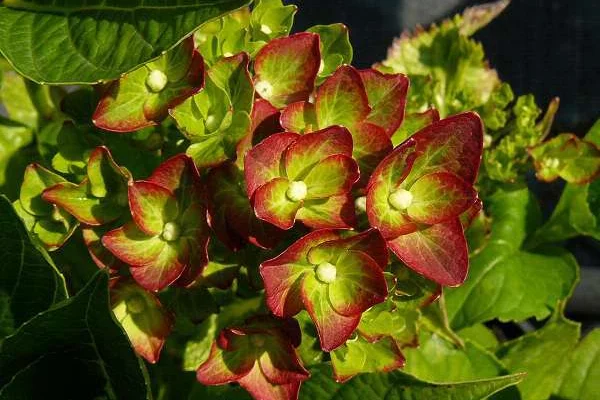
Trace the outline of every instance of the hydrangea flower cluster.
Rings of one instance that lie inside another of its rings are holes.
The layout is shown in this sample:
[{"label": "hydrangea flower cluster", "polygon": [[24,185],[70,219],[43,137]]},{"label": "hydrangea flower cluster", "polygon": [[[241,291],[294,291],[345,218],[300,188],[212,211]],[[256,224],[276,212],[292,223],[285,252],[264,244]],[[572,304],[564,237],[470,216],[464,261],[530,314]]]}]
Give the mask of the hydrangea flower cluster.
[{"label": "hydrangea flower cluster", "polygon": [[[295,318],[315,326],[321,350],[330,353],[337,380],[343,381],[361,371],[390,370],[404,365],[401,348],[414,343],[415,335],[387,329],[381,321],[396,322],[409,303],[396,303],[408,274],[425,286],[414,308],[434,299],[442,286],[459,286],[468,274],[468,251],[463,228],[481,207],[474,185],[482,155],[483,129],[479,116],[471,111],[443,119],[432,109],[410,127],[403,124],[409,81],[405,75],[352,68],[347,29],[338,23],[287,36],[285,17],[295,11],[282,6],[267,13],[263,10],[224,17],[215,31],[208,25],[168,53],[106,86],[93,115],[95,127],[109,132],[129,132],[171,121],[181,133],[174,151],[159,154],[163,160],[148,177],[136,176],[114,159],[108,146],[95,147],[89,154],[83,179],[74,184],[34,164],[28,169],[20,201],[26,221],[50,249],[62,245],[80,224],[91,258],[102,268],[108,268],[114,276],[112,295],[113,309],[140,355],[155,363],[173,324],[173,315],[158,298],[172,287],[195,289],[210,282],[212,248],[224,244],[228,249],[255,255],[244,265],[261,278],[266,306],[258,315],[236,325],[224,326],[196,373],[199,381],[209,386],[237,382],[257,399],[296,399],[301,382],[310,377],[296,351],[304,334]],[[367,363],[356,370],[349,361],[353,354],[370,352],[385,354],[376,365]],[[58,233],[43,234],[48,224],[60,225]],[[239,43],[222,39],[225,34],[238,38]]]}]

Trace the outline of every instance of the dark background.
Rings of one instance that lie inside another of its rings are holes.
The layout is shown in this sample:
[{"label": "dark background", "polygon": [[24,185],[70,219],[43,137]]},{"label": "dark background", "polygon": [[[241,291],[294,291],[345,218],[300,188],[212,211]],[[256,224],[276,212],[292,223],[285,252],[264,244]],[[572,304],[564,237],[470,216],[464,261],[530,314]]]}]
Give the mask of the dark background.
[{"label": "dark background", "polygon": [[[516,95],[532,93],[543,109],[554,95],[560,97],[561,102],[552,133],[572,132],[582,136],[600,116],[600,0],[513,0],[507,9],[495,20],[476,34],[475,38],[483,43],[486,54],[492,66],[498,70],[501,79],[510,83]],[[313,25],[341,22],[349,26],[351,42],[354,48],[354,66],[365,68],[385,58],[387,49],[395,38],[405,29],[412,29],[419,24],[426,26],[460,12],[466,7],[487,2],[468,0],[286,0],[300,7],[293,27],[298,32]],[[582,278],[568,309],[570,316],[583,322],[586,330],[600,324],[600,243],[586,238],[578,238],[568,242],[567,246],[575,255],[582,266]],[[552,210],[562,190],[564,183],[556,182],[550,185],[532,184],[547,215]]]}]

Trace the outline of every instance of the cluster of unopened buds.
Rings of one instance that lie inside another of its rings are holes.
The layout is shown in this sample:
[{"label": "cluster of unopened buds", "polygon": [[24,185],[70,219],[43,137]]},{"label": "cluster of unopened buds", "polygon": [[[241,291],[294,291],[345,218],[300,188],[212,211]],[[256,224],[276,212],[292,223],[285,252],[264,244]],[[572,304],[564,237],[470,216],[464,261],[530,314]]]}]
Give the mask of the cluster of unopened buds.
[{"label": "cluster of unopened buds", "polygon": [[[324,44],[318,33],[305,32],[272,40],[252,55],[241,53],[204,63],[191,38],[158,60],[127,75],[106,88],[93,118],[97,128],[124,133],[156,124],[170,115],[189,142],[186,154],[177,154],[163,162],[147,179],[135,180],[129,171],[116,163],[107,147],[98,147],[89,154],[86,177],[76,185],[37,165],[28,171],[38,179],[36,202],[20,200],[45,212],[23,205],[33,224],[62,224],[65,230],[52,245],[59,248],[79,224],[93,261],[113,272],[113,308],[140,355],[155,363],[174,319],[153,294],[170,286],[194,287],[211,257],[207,250],[212,235],[234,251],[248,244],[265,249],[283,249],[278,256],[257,261],[270,316],[258,316],[222,331],[197,373],[199,382],[210,385],[238,382],[258,399],[296,399],[301,382],[309,377],[296,351],[302,334],[293,317],[305,309],[316,328],[322,351],[333,352],[358,333],[367,342],[376,342],[383,337],[360,319],[366,311],[385,304],[396,282],[389,270],[390,250],[395,261],[440,286],[459,286],[466,278],[469,258],[463,229],[481,207],[474,186],[481,157],[483,136],[481,119],[474,113],[461,113],[441,120],[433,109],[413,116],[404,116],[409,80],[401,74],[383,74],[374,69],[358,70],[348,65],[324,66]],[[391,341],[397,356],[388,369],[403,366],[400,347]],[[134,85],[139,92],[136,102],[123,98]],[[352,376],[334,365],[336,379],[344,380]],[[403,125],[404,117],[411,117],[411,127]]]}]

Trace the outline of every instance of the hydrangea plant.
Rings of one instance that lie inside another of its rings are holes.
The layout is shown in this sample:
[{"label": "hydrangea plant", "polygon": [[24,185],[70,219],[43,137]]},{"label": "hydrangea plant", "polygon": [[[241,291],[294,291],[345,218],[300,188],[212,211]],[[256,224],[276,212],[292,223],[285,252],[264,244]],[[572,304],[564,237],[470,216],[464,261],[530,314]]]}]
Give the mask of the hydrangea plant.
[{"label": "hydrangea plant", "polygon": [[[568,133],[546,140],[558,102],[553,102],[543,118],[530,95],[513,102],[512,91],[485,62],[482,47],[469,37],[506,7],[506,1],[474,8],[440,25],[401,36],[384,62],[362,71],[354,67],[348,29],[343,24],[321,25],[290,34],[297,7],[274,0],[191,1],[175,5],[151,0],[140,4],[49,4],[33,1],[5,1],[0,9],[1,99],[6,114],[0,121],[0,222],[3,245],[0,249],[0,398],[39,398],[73,398],[147,399],[156,398],[291,400],[365,398],[422,399],[546,398],[552,395],[571,400],[595,390],[598,366],[590,361],[600,350],[597,331],[578,344],[579,326],[563,317],[564,304],[577,278],[577,265],[567,250],[544,245],[582,233],[597,237],[594,178],[600,173],[598,127],[583,139]],[[563,179],[570,182],[555,214],[541,229],[533,196],[522,183],[531,163],[541,180]],[[550,317],[540,331],[501,344],[485,322]],[[559,362],[586,368],[557,373]],[[573,213],[572,201],[588,207]]]}]

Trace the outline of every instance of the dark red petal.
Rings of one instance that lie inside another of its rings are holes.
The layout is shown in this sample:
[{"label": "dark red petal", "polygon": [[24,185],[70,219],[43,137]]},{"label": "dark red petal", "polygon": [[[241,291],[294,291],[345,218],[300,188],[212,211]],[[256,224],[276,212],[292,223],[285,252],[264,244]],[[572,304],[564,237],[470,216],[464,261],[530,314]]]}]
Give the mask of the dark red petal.
[{"label": "dark red petal", "polygon": [[444,286],[457,286],[463,283],[466,278],[468,270],[468,252],[466,240],[459,219],[455,218],[406,235],[400,236],[388,242],[389,248],[410,268],[429,279]]}]

